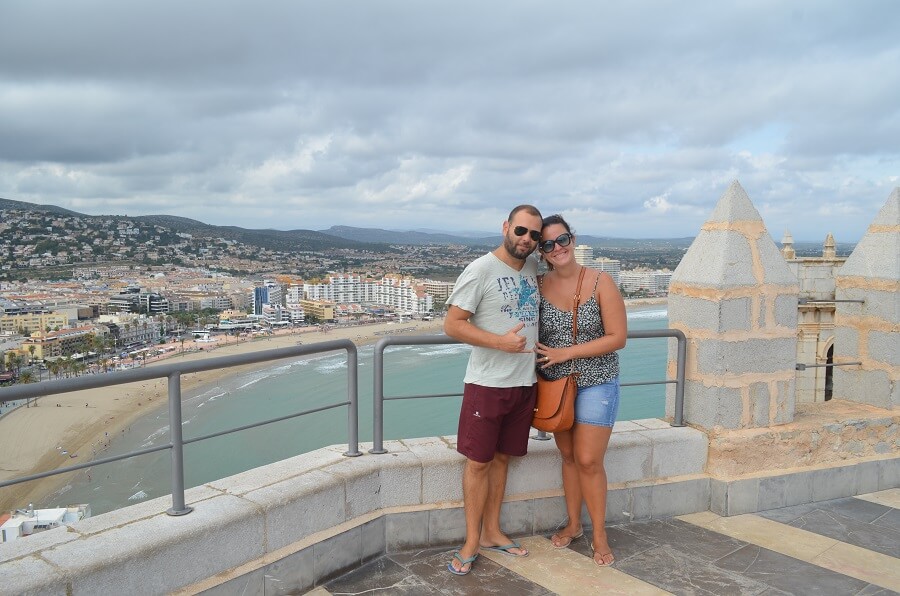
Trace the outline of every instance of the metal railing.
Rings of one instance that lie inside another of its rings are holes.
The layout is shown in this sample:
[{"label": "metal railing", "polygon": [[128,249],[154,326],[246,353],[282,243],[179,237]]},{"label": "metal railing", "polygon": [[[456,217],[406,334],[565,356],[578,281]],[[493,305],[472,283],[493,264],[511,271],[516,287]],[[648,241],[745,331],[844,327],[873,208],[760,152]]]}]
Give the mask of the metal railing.
[{"label": "metal railing", "polygon": [[[393,346],[444,345],[463,343],[444,335],[436,336],[399,336],[382,338],[375,345],[373,359],[374,378],[373,395],[373,447],[368,451],[373,454],[383,454],[388,452],[384,449],[384,401],[442,397],[460,397],[461,393],[422,394],[386,397],[384,393],[384,353],[386,348]],[[644,382],[622,383],[622,387],[629,386],[667,384],[675,384],[675,392],[674,417],[671,426],[684,427],[683,416],[686,340],[682,331],[675,329],[632,331],[628,333],[628,339],[660,338],[671,337],[677,339],[676,378],[672,380],[648,381]],[[540,432],[536,438],[542,440],[547,438],[546,433]]]},{"label": "metal railing", "polygon": [[[0,396],[7,400],[38,397],[163,378],[168,378],[168,397],[170,441],[166,444],[90,461],[80,464],[0,482],[0,488],[160,451],[171,450],[172,468],[172,508],[167,511],[170,515],[184,515],[193,510],[185,504],[184,485],[184,446],[196,442],[338,407],[348,406],[348,451],[342,455],[353,457],[362,455],[358,448],[358,354],[356,344],[346,339],[236,355],[216,357],[190,362],[175,362],[111,373],[8,387],[0,389]],[[182,436],[181,375],[340,350],[347,351],[348,400],[184,440]]]},{"label": "metal railing", "polygon": [[861,361],[855,362],[845,362],[814,364],[795,363],[795,370],[799,371],[803,371],[809,368],[818,368],[823,367],[825,368],[838,366],[851,366],[862,365]]}]

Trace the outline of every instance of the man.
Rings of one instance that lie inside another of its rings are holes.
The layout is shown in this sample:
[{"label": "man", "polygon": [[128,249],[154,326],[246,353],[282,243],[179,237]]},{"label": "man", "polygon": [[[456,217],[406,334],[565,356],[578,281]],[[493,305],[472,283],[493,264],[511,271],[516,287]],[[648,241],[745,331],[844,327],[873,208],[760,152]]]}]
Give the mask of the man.
[{"label": "man", "polygon": [[447,302],[449,307],[444,326],[446,335],[473,346],[466,372],[464,393],[459,422],[457,450],[467,457],[463,478],[463,489],[467,539],[447,566],[450,572],[459,575],[468,574],[481,548],[493,549],[513,556],[527,556],[528,552],[502,532],[499,522],[510,456],[523,456],[526,452],[536,393],[535,363],[533,350],[538,334],[538,313],[537,262],[529,258],[540,238],[542,220],[540,212],[532,205],[520,205],[513,209],[503,227],[503,243],[495,250],[473,261],[461,274]]}]

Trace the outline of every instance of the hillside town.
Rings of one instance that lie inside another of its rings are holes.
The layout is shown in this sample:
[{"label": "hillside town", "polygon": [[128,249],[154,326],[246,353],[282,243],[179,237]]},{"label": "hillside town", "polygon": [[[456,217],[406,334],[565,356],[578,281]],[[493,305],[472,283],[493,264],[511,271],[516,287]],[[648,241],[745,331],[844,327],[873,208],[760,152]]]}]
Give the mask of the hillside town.
[{"label": "hillside town", "polygon": [[[197,236],[160,225],[130,218],[71,215],[31,209],[0,209],[0,384],[27,383],[51,378],[126,368],[156,357],[188,340],[215,341],[216,336],[249,337],[309,325],[345,325],[428,317],[441,313],[455,279],[465,265],[489,247],[458,245],[366,245],[330,248],[326,251],[278,250],[228,239]],[[575,249],[578,262],[610,274],[626,296],[665,296],[672,272],[645,268],[622,270],[620,260],[599,256],[593,247],[582,244]]]},{"label": "hillside town", "polygon": [[[159,355],[160,344],[225,335],[239,338],[269,333],[280,328],[327,324],[338,325],[429,317],[442,310],[454,283],[391,273],[380,277],[355,273],[335,273],[312,280],[284,274],[262,279],[244,278],[207,270],[179,267],[137,269],[124,266],[76,268],[74,280],[47,282],[0,281],[0,384],[36,382],[42,379],[135,366],[140,360]],[[641,295],[664,295],[671,273],[655,271],[619,272],[608,259],[590,259],[584,263],[605,270]]]}]

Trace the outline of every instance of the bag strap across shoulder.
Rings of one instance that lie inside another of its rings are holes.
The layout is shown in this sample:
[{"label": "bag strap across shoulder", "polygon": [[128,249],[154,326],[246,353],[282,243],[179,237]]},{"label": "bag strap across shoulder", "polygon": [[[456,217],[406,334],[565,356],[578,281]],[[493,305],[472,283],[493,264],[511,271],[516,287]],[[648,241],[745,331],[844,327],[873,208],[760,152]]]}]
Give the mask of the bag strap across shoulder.
[{"label": "bag strap across shoulder", "polygon": [[[579,306],[581,297],[581,290],[586,267],[582,266],[580,271],[578,280],[573,298],[573,312],[572,319],[573,323],[572,338],[572,345],[577,344],[577,333],[578,327],[577,323]],[[572,374],[575,374],[575,359],[571,359],[571,370]]]}]

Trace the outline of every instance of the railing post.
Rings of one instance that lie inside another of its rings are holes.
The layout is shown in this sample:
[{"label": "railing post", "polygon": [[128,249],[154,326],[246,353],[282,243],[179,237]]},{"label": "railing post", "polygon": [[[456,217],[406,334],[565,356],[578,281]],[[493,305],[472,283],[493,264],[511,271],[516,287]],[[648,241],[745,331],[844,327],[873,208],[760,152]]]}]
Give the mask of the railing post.
[{"label": "railing post", "polygon": [[384,350],[386,343],[384,340],[379,340],[375,346],[373,356],[374,381],[373,388],[373,447],[368,451],[373,454],[383,454],[387,453],[383,446],[383,420],[384,398],[384,373],[383,369],[384,359]]},{"label": "railing post", "polygon": [[686,357],[686,338],[683,332],[679,330],[674,330],[677,341],[676,380],[675,397],[674,414],[672,426],[677,427],[684,427],[684,401],[685,379]]},{"label": "railing post", "polygon": [[348,410],[348,451],[342,454],[348,457],[357,457],[362,455],[358,447],[358,414],[359,410],[358,401],[358,353],[355,346],[347,346],[348,388],[348,400],[350,404]]},{"label": "railing post", "polygon": [[180,372],[176,371],[168,375],[168,397],[172,468],[172,508],[166,511],[169,515],[178,516],[190,513],[193,509],[185,504],[184,474],[184,465],[182,423],[181,398]]},{"label": "railing post", "polygon": [[529,437],[533,440],[547,441],[550,440],[550,436],[544,431],[539,430],[536,434]]}]

